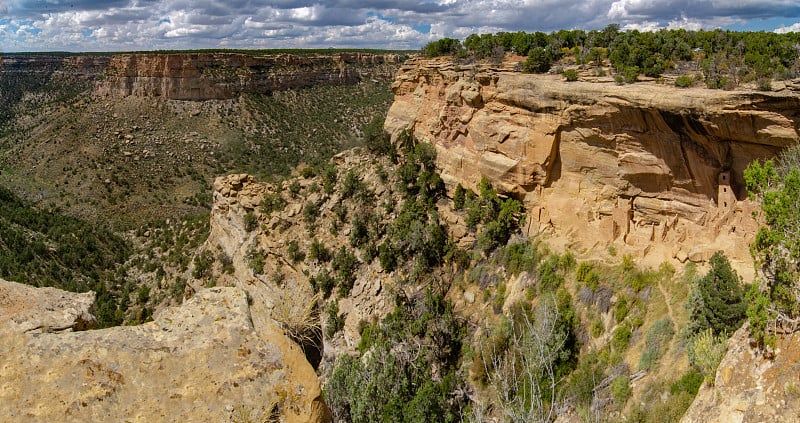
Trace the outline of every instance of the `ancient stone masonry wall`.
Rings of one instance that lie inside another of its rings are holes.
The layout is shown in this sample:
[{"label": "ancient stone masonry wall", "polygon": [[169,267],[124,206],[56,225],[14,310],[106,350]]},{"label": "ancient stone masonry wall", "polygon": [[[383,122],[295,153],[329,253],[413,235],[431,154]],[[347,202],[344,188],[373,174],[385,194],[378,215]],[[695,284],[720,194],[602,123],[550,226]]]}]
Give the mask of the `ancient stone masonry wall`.
[{"label": "ancient stone masonry wall", "polygon": [[394,84],[395,100],[386,121],[386,130],[395,135],[406,129],[437,147],[438,163],[447,184],[475,187],[482,176],[491,180],[500,190],[524,200],[529,212],[530,234],[547,231],[566,244],[598,251],[612,245],[657,263],[665,259],[703,261],[717,250],[725,250],[743,271],[753,273],[747,246],[758,225],[750,215],[755,206],[746,200],[742,171],[754,159],[771,157],[798,139],[797,125],[800,121],[800,97],[794,92],[755,93],[699,89],[685,90],[652,82],[618,86],[610,80],[567,82],[557,75],[526,75],[513,71],[518,64],[509,58],[501,64],[459,65],[448,59],[411,59],[402,66]]}]

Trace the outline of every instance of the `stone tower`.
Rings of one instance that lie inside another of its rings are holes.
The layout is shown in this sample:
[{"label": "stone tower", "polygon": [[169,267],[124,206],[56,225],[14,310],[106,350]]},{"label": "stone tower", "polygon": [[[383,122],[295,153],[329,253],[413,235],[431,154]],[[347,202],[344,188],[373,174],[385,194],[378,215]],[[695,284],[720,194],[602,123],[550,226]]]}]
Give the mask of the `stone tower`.
[{"label": "stone tower", "polygon": [[731,178],[730,171],[721,171],[718,176],[718,190],[717,205],[720,210],[730,210],[734,206],[736,199],[731,186]]}]

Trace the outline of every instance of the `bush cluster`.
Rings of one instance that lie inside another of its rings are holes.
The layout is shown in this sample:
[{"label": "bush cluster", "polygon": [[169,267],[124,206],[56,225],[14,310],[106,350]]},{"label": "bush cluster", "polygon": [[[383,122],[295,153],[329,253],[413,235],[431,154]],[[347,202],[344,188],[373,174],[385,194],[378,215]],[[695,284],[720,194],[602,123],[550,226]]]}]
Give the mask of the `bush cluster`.
[{"label": "bush cluster", "polygon": [[460,422],[465,399],[452,394],[465,384],[456,373],[465,330],[462,322],[455,317],[452,304],[442,294],[428,291],[426,295],[417,299],[398,298],[395,310],[380,322],[366,326],[362,332],[359,350],[366,358],[344,356],[339,359],[324,387],[325,397],[335,421],[369,422],[380,421],[431,421]]}]

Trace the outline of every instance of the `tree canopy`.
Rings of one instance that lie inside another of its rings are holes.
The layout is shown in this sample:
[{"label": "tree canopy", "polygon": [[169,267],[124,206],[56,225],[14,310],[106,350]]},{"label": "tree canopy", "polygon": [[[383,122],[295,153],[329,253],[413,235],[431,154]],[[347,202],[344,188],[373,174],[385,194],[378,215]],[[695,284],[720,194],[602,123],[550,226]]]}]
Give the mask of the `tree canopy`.
[{"label": "tree canopy", "polygon": [[709,88],[726,88],[747,80],[766,78],[784,79],[797,77],[800,73],[800,33],[740,32],[720,29],[689,31],[683,29],[642,32],[637,30],[621,31],[619,25],[612,24],[601,30],[562,30],[549,33],[504,32],[469,35],[464,41],[448,38],[431,42],[422,49],[426,56],[454,55],[461,58],[471,57],[477,59],[496,58],[508,53],[532,57],[530,64],[526,63],[526,69],[531,72],[546,72],[549,68],[548,61],[554,61],[566,54],[574,55],[578,63],[601,63],[605,58],[619,72],[636,67],[646,76],[657,77],[680,61],[696,61],[705,76]]}]

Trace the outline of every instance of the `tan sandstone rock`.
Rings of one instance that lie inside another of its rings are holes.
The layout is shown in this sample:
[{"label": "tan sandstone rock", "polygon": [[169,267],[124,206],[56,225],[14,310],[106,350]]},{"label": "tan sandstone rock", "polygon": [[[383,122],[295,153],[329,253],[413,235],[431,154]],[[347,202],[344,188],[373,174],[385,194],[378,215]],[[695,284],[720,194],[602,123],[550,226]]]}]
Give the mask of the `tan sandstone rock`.
[{"label": "tan sandstone rock", "polygon": [[96,324],[96,319],[94,315],[95,292],[77,294],[49,287],[37,288],[19,283],[0,280],[0,321],[7,322],[10,330],[20,333],[70,330],[84,330],[93,328]]},{"label": "tan sandstone rock", "polygon": [[692,89],[684,90],[652,82],[623,85],[599,82],[566,82],[558,75],[526,75],[513,71],[516,64],[509,59],[501,65],[481,64],[460,67],[450,59],[409,59],[401,68],[393,87],[396,97],[385,122],[385,129],[395,136],[404,129],[437,147],[437,164],[445,182],[451,187],[458,183],[474,188],[482,177],[486,177],[500,190],[526,201],[532,232],[551,231],[555,242],[591,250],[614,245],[621,254],[639,255],[647,266],[671,259],[676,246],[692,252],[690,260],[703,260],[717,250],[726,250],[738,271],[751,278],[753,265],[747,247],[757,226],[751,216],[755,206],[747,201],[742,172],[751,160],[771,157],[798,139],[800,98],[792,92],[769,93]]},{"label": "tan sandstone rock", "polygon": [[800,381],[798,377],[800,362],[800,333],[778,338],[777,346],[780,351],[773,359],[768,359],[750,346],[749,332],[745,324],[728,342],[728,351],[719,365],[716,376],[714,386],[703,386],[680,422],[685,423],[774,422],[791,422],[798,421],[798,411],[800,407]]},{"label": "tan sandstone rock", "polygon": [[4,320],[0,325],[3,341],[0,345],[0,414],[11,421],[71,422],[106,421],[150,422],[155,421],[228,421],[248,415],[254,418],[267,418],[272,415],[288,422],[326,421],[328,417],[313,370],[295,345],[274,325],[254,326],[245,292],[235,288],[212,288],[199,292],[182,306],[166,309],[153,322],[135,326],[66,333],[21,334],[17,325]]}]

